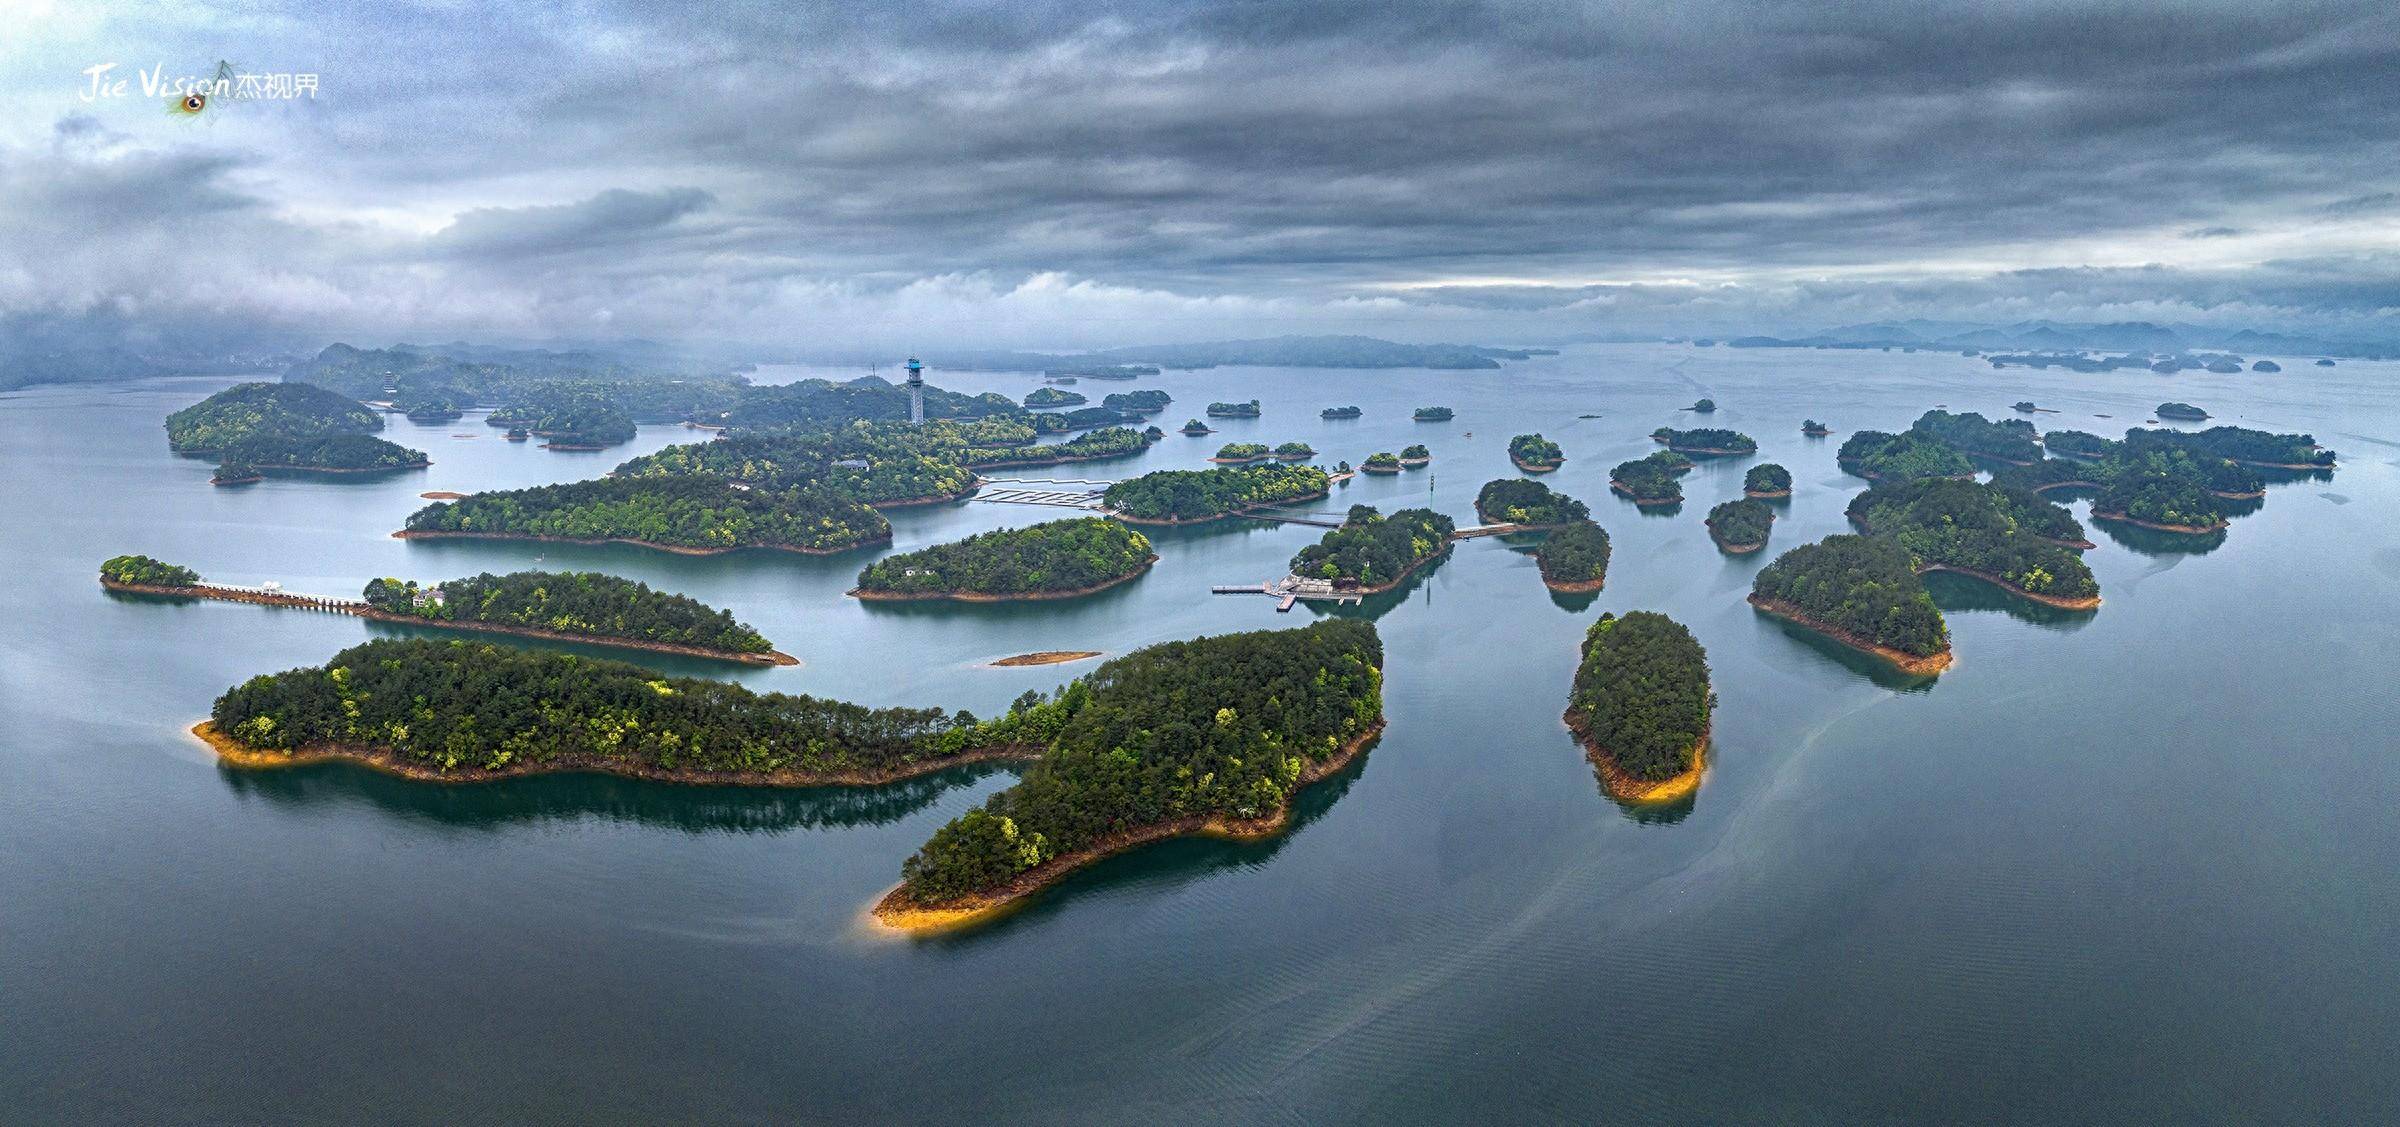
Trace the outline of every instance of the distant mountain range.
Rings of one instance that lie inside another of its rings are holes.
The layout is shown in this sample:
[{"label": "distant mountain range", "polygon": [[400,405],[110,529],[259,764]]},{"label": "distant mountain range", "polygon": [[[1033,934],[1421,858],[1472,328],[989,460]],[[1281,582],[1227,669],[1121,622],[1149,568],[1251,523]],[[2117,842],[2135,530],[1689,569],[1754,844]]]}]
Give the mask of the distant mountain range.
[{"label": "distant mountain range", "polygon": [[1803,338],[1744,336],[1722,342],[1730,347],[1801,347],[1923,349],[2034,352],[2104,351],[2167,356],[2202,350],[2233,353],[2364,358],[2400,357],[2400,342],[2351,339],[2144,322],[2080,323],[2029,321],[2003,326],[1920,320],[1904,320],[1842,326]]},{"label": "distant mountain range", "polygon": [[939,367],[1030,371],[1098,365],[1149,364],[1165,368],[1192,369],[1234,365],[1369,369],[1408,368],[1461,369],[1498,369],[1502,360],[1522,360],[1555,352],[1541,349],[1507,349],[1455,344],[1406,344],[1362,336],[1285,336],[1272,338],[1183,344],[1135,346],[1072,354],[980,351],[945,351],[928,354],[927,361]]}]

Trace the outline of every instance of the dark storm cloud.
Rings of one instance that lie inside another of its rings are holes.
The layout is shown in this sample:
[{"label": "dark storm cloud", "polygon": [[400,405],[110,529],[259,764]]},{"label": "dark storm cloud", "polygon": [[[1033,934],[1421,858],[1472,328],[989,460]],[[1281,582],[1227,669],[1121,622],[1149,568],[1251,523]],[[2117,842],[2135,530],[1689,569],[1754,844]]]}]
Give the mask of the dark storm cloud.
[{"label": "dark storm cloud", "polygon": [[[298,182],[335,212],[454,205],[417,235],[300,257],[343,302],[412,269],[506,290],[485,308],[542,325],[750,333],[803,307],[949,317],[960,332],[1059,316],[1079,333],[1170,331],[1185,316],[1218,333],[1253,321],[1352,328],[1413,310],[1573,331],[1633,318],[1831,321],[1937,300],[1952,310],[2250,310],[2293,316],[2373,315],[2378,307],[2271,309],[2267,298],[2336,302],[2372,297],[2383,246],[2344,247],[2340,226],[2392,208],[2400,114],[2400,16],[2371,4],[1465,4],[1400,1],[1293,4],[590,5],[568,10],[318,9],[213,35],[268,36],[256,53],[312,61],[339,97],[289,113],[279,144],[247,155],[177,156],[220,208],[256,199],[242,162],[305,169]],[[2111,259],[2086,274],[2007,271],[2062,246],[2097,246]],[[2260,264],[2287,245],[2229,261],[2263,238],[2300,239],[2316,265]],[[1495,277],[1566,284],[1494,287]],[[2341,283],[2298,285],[2304,269]]]}]

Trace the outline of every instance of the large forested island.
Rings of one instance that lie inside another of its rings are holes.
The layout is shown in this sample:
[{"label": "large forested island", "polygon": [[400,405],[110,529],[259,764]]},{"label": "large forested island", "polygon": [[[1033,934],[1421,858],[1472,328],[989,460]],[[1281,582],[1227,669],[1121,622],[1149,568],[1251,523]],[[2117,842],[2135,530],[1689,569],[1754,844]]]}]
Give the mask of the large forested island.
[{"label": "large forested island", "polygon": [[1487,523],[1503,523],[1542,527],[1558,526],[1584,520],[1590,515],[1587,506],[1578,500],[1553,490],[1544,482],[1522,478],[1505,478],[1488,481],[1478,493],[1475,504],[1478,518]]},{"label": "large forested island", "polygon": [[1324,497],[1329,487],[1326,473],[1311,466],[1271,465],[1214,468],[1201,471],[1163,470],[1112,485],[1102,494],[1103,507],[1115,517],[1137,523],[1180,524],[1207,521],[1233,516],[1254,507],[1294,503]]},{"label": "large forested island", "polygon": [[1620,463],[1610,471],[1610,488],[1642,506],[1660,506],[1679,503],[1683,500],[1676,471],[1656,455]]},{"label": "large forested island", "polygon": [[1976,412],[1955,414],[1935,408],[1922,414],[1909,429],[1911,433],[1949,446],[1961,452],[2016,463],[2028,463],[2043,457],[2032,422],[2016,419],[1993,421]]},{"label": "large forested island", "polygon": [[1330,582],[1336,590],[1375,593],[1392,589],[1418,568],[1447,552],[1456,525],[1449,517],[1425,508],[1403,509],[1386,516],[1370,505],[1351,506],[1343,525],[1324,534],[1319,543],[1310,545],[1294,556],[1289,565],[1293,576]]},{"label": "large forested island", "polygon": [[1750,467],[1745,473],[1744,488],[1746,496],[1764,499],[1789,497],[1792,492],[1792,478],[1787,468],[1779,464],[1767,463]]},{"label": "large forested island", "polygon": [[1587,631],[1565,718],[1612,796],[1628,802],[1666,802],[1689,796],[1697,787],[1704,759],[1714,701],[1704,650],[1682,624],[1655,612],[1635,611],[1623,615],[1605,614]]},{"label": "large forested island", "polygon": [[1925,477],[1969,478],[1976,472],[1973,463],[1955,447],[1915,431],[1898,434],[1863,430],[1854,433],[1837,451],[1837,461],[1845,470],[1870,480],[1904,480]]},{"label": "large forested island", "polygon": [[920,600],[999,601],[1059,599],[1095,593],[1139,577],[1157,560],[1149,540],[1139,532],[1111,519],[1091,517],[983,532],[957,541],[885,558],[863,569],[852,595],[871,600]]},{"label": "large forested island", "polygon": [[575,385],[547,385],[532,389],[489,415],[485,421],[491,426],[524,430],[548,440],[546,445],[558,449],[598,449],[632,440],[637,432],[636,420],[608,392]]},{"label": "large forested island", "polygon": [[820,485],[745,488],[710,474],[650,478],[613,478],[474,494],[462,500],[425,506],[410,516],[400,538],[478,538],[627,543],[685,554],[711,554],[743,548],[768,548],[812,554],[826,554],[889,541],[891,527],[882,515],[847,495]]},{"label": "large forested island", "polygon": [[2079,523],[2066,510],[2024,490],[1969,481],[1924,479],[1881,483],[1853,499],[1846,513],[1862,533],[1895,539],[1910,555],[1917,570],[1948,570],[1982,579],[2026,598],[2067,609],[2095,609],[2100,603],[2098,583],[2082,558],[2068,547],[2089,547]]},{"label": "large forested island", "polygon": [[1712,538],[1723,551],[1733,554],[1745,554],[1764,549],[1776,513],[1762,501],[1746,497],[1724,502],[1713,507],[1707,515],[1705,524]]},{"label": "large forested island", "polygon": [[1551,532],[1537,548],[1535,554],[1539,571],[1546,586],[1555,591],[1570,593],[1598,591],[1603,587],[1611,551],[1609,536],[1597,523],[1586,520],[1569,524]]},{"label": "large forested island", "polygon": [[1508,452],[1511,460],[1520,470],[1531,473],[1551,472],[1559,468],[1565,459],[1561,447],[1537,433],[1514,436],[1508,443]]},{"label": "large forested island", "polygon": [[1050,702],[1030,706],[1025,713],[1058,725],[1041,758],[1017,783],[941,828],[902,868],[902,882],[874,907],[874,916],[886,925],[918,932],[982,920],[1095,860],[1154,841],[1196,833],[1259,838],[1285,829],[1295,792],[1345,766],[1369,746],[1382,724],[1381,643],[1371,623],[1337,618],[1297,630],[1256,632],[1165,643],[1108,662]]},{"label": "large forested island", "polygon": [[734,619],[730,613],[682,595],[652,589],[646,583],[601,573],[525,571],[505,575],[483,574],[446,581],[429,589],[394,577],[369,581],[362,594],[373,618],[447,628],[515,634],[770,665],[797,664],[754,629]]},{"label": "large forested island", "polygon": [[431,465],[426,454],[368,434],[341,434],[301,437],[279,434],[256,434],[228,443],[218,452],[220,459],[219,476],[230,479],[251,477],[262,472],[356,474],[418,469]]},{"label": "large forested island", "polygon": [[756,692],[726,681],[666,676],[629,664],[562,653],[462,641],[379,639],[345,650],[323,665],[256,677],[219,697],[207,722],[195,730],[233,764],[277,767],[334,758],[360,762],[410,777],[446,781],[474,781],[561,771],[595,772],[678,782],[791,786],[879,784],[977,760],[1033,757],[1046,737],[1042,720],[1021,709],[989,723],[938,709],[874,708],[806,696]]},{"label": "large forested island", "polygon": [[307,383],[240,383],[168,416],[165,424],[171,451],[188,454],[220,454],[230,445],[253,437],[314,438],[330,436],[372,434],[384,428],[383,417],[349,397]]},{"label": "large forested island", "polygon": [[1883,660],[1903,671],[1921,675],[1937,673],[1951,664],[1950,640],[1940,612],[1926,592],[1907,551],[1888,538],[1857,535],[1837,535],[1787,552],[1758,572],[1749,602],[1760,610],[1795,622]]},{"label": "large forested island", "polygon": [[1705,428],[1682,430],[1669,427],[1660,427],[1652,432],[1653,439],[1680,453],[1725,456],[1755,454],[1758,445],[1750,436],[1729,429],[1717,428]]}]

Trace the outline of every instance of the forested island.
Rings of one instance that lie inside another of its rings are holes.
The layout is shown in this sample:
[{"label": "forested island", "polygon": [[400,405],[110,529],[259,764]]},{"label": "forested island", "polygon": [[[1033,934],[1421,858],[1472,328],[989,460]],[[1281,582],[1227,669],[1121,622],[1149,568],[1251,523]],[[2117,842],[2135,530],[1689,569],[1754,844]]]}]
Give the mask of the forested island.
[{"label": "forested island", "polygon": [[1451,408],[1443,406],[1417,407],[1412,414],[1413,420],[1419,422],[1430,422],[1449,421],[1454,418],[1454,413]]},{"label": "forested island", "polygon": [[454,629],[487,631],[768,665],[795,665],[796,659],[776,651],[768,640],[727,612],[686,596],[655,590],[644,583],[602,573],[526,571],[505,575],[483,574],[446,581],[430,588],[396,578],[371,579],[361,594],[368,605],[363,617]]},{"label": "forested island", "polygon": [[1261,413],[1260,402],[1256,399],[1241,403],[1211,402],[1204,413],[1213,418],[1258,418]]},{"label": "forested island", "polygon": [[1931,675],[1949,667],[1952,660],[1948,633],[1940,612],[1926,592],[1908,552],[1891,539],[1861,535],[1838,535],[1787,552],[1758,572],[1748,601],[1761,611],[1792,621],[1885,661],[1909,674]]},{"label": "forested island", "polygon": [[1753,498],[1768,499],[1788,497],[1792,495],[1792,479],[1788,470],[1779,464],[1767,463],[1750,467],[1745,473],[1744,488],[1746,496]]},{"label": "forested island", "polygon": [[1611,551],[1609,536],[1597,523],[1586,520],[1568,524],[1551,532],[1535,550],[1536,561],[1545,585],[1554,591],[1571,594],[1598,591],[1603,587]]},{"label": "forested island", "polygon": [[1360,471],[1371,474],[1391,475],[1400,473],[1403,467],[1397,455],[1388,451],[1381,451],[1369,455],[1359,466]]},{"label": "forested island", "polygon": [[1712,413],[1717,409],[1714,400],[1706,397],[1696,401],[1688,410],[1698,413]]},{"label": "forested island", "polygon": [[209,721],[194,729],[230,763],[258,768],[334,759],[354,761],[415,779],[465,782],[556,772],[592,772],[687,783],[788,786],[880,784],[978,760],[1033,758],[1057,721],[1048,709],[1020,709],[988,723],[938,709],[880,708],[799,695],[763,693],[714,679],[667,677],[633,665],[564,653],[462,641],[379,639],[342,651],[323,665],[255,677],[216,700]]},{"label": "forested island", "polygon": [[1697,787],[1703,767],[1714,701],[1705,652],[1688,629],[1663,614],[1636,610],[1623,615],[1605,614],[1587,630],[1564,718],[1597,770],[1609,795],[1621,801],[1642,803],[1672,801],[1689,796]]},{"label": "forested island", "polygon": [[1268,459],[1274,456],[1274,452],[1263,443],[1230,443],[1222,445],[1210,462],[1229,465],[1247,464]]},{"label": "forested island", "polygon": [[2116,445],[2114,441],[2086,432],[2074,430],[2050,431],[2043,436],[2043,445],[2049,454],[2088,458],[2099,458],[2104,456]]},{"label": "forested island", "polygon": [[486,416],[487,426],[526,430],[532,435],[545,438],[548,448],[567,450],[596,450],[633,440],[637,432],[636,420],[608,391],[573,385],[539,385]]},{"label": "forested island", "polygon": [[428,505],[410,516],[399,538],[475,538],[551,540],[581,543],[625,543],[685,554],[712,554],[742,548],[767,548],[813,554],[827,554],[890,541],[890,525],[881,514],[844,494],[821,485],[741,487],[721,477],[697,474],[659,477],[615,478],[474,494],[460,501]]},{"label": "forested island", "polygon": [[1429,448],[1422,444],[1411,444],[1406,446],[1399,452],[1398,459],[1402,466],[1413,468],[1428,465],[1432,459]]},{"label": "forested island", "polygon": [[1327,420],[1342,419],[1356,419],[1363,415],[1363,408],[1353,405],[1324,408],[1320,413],[1320,417]]},{"label": "forested island", "polygon": [[2043,457],[2034,426],[2029,421],[2016,419],[1993,421],[1976,412],[1954,414],[1943,410],[1928,410],[1913,423],[1909,433],[1947,445],[1960,452],[2020,464],[2036,461]]},{"label": "forested island", "polygon": [[956,541],[884,558],[864,568],[851,595],[868,600],[949,600],[979,602],[1062,599],[1092,594],[1138,578],[1158,560],[1147,537],[1117,521],[1093,516],[984,532]]},{"label": "forested island", "polygon": [[98,572],[103,586],[123,588],[150,588],[165,589],[186,588],[196,585],[200,580],[199,574],[190,568],[166,563],[146,555],[130,554],[113,557],[103,562]]},{"label": "forested island", "polygon": [[[822,379],[806,379],[787,384],[743,389],[734,407],[719,417],[701,420],[752,433],[815,431],[861,421],[903,423],[911,416],[908,390],[873,375],[839,383]],[[995,392],[968,395],[928,385],[922,390],[926,420],[965,420],[993,417],[1015,419],[1051,434],[1069,429],[1058,416],[1030,412],[1005,395]]]},{"label": "forested island", "polygon": [[1290,504],[1324,497],[1330,488],[1326,473],[1313,467],[1292,465],[1263,465],[1242,467],[1222,467],[1199,471],[1161,470],[1112,485],[1102,494],[1102,506],[1113,516],[1136,523],[1181,524],[1208,521],[1233,516],[1253,507]]},{"label": "forested island", "polygon": [[2100,606],[2099,585],[2083,559],[2069,548],[2090,548],[2080,524],[2064,509],[2022,489],[1945,479],[1881,483],[1852,499],[1846,511],[1853,524],[1868,535],[1891,538],[1908,552],[1917,571],[1944,570],[1970,575],[2032,600],[2067,609],[2088,610]]},{"label": "forested island", "polygon": [[1912,430],[1901,434],[1863,430],[1854,433],[1837,451],[1837,463],[1847,471],[1871,481],[1887,479],[1902,480],[1926,477],[1968,478],[1975,474],[1975,467],[1962,452],[1950,445]]},{"label": "forested island", "polygon": [[2156,407],[2154,413],[2157,418],[2193,421],[2205,420],[2210,417],[2206,411],[2196,406],[2181,402],[2164,402]]},{"label": "forested island", "polygon": [[1676,471],[1670,465],[1654,456],[1619,463],[1610,472],[1610,488],[1642,506],[1655,506],[1679,503],[1683,500]]},{"label": "forested island", "polygon": [[343,435],[369,435],[384,429],[382,416],[349,397],[307,383],[248,382],[229,387],[166,417],[170,450],[176,453],[218,455],[234,444],[252,438],[304,439]]},{"label": "forested island", "polygon": [[1402,509],[1386,516],[1370,505],[1353,505],[1348,511],[1344,524],[1325,533],[1320,542],[1305,548],[1290,561],[1291,575],[1329,582],[1337,591],[1371,594],[1392,589],[1418,568],[1447,553],[1456,524],[1447,516],[1423,508]]},{"label": "forested island", "polygon": [[1088,398],[1079,393],[1061,390],[1053,387],[1044,387],[1035,390],[1024,397],[1022,401],[1023,406],[1032,409],[1079,406],[1088,403]]},{"label": "forested island", "polygon": [[1684,430],[1661,426],[1652,432],[1652,438],[1678,453],[1723,456],[1734,456],[1756,454],[1757,443],[1748,435],[1722,428],[1704,428]]},{"label": "forested island", "polygon": [[1182,434],[1195,437],[1213,433],[1213,429],[1197,419],[1191,419],[1179,430]]},{"label": "forested island", "polygon": [[1314,457],[1317,451],[1307,442],[1292,441],[1279,444],[1273,450],[1273,456],[1278,460],[1290,462],[1306,461]]},{"label": "forested island", "polygon": [[1266,837],[1287,827],[1294,793],[1344,767],[1369,746],[1382,726],[1381,643],[1371,623],[1333,618],[1301,629],[1227,635],[1160,644],[1108,662],[1053,700],[1025,707],[1023,729],[1048,729],[1047,748],[1019,781],[943,827],[902,867],[902,882],[874,906],[874,917],[885,925],[914,932],[954,927],[984,919],[1094,860],[1156,841],[1195,833],[1242,838]]},{"label": "forested island", "polygon": [[427,454],[370,435],[346,434],[300,437],[277,434],[256,434],[229,443],[220,450],[219,477],[234,479],[255,477],[259,472],[348,474],[389,472],[425,468],[431,464]]},{"label": "forested island", "polygon": [[1475,506],[1478,519],[1487,524],[1517,524],[1532,527],[1553,527],[1585,521],[1589,514],[1586,504],[1551,489],[1541,481],[1522,478],[1505,478],[1488,481],[1478,493]]},{"label": "forested island", "polygon": [[1560,467],[1565,459],[1561,447],[1537,433],[1513,436],[1508,444],[1508,453],[1513,463],[1522,471],[1530,473],[1541,473],[1554,471]]},{"label": "forested island", "polygon": [[1720,550],[1733,554],[1746,554],[1760,550],[1765,546],[1775,517],[1774,511],[1762,501],[1747,497],[1723,502],[1711,508],[1704,523]]},{"label": "forested island", "polygon": [[1813,437],[1824,437],[1829,436],[1833,433],[1830,426],[1814,419],[1808,419],[1803,422],[1801,430],[1804,436]]},{"label": "forested island", "polygon": [[1161,390],[1137,390],[1127,392],[1107,394],[1102,401],[1102,406],[1131,414],[1152,414],[1164,410],[1172,401],[1170,394]]}]

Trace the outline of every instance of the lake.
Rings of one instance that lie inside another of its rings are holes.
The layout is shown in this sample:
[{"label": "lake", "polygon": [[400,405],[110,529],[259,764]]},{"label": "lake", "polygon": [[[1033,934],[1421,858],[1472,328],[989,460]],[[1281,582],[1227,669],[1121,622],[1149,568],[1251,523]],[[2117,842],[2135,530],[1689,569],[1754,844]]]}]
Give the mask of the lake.
[{"label": "lake", "polygon": [[[144,552],[220,579],[347,595],[377,575],[430,579],[531,567],[609,570],[730,609],[804,664],[773,670],[654,658],[654,668],[858,701],[996,711],[1098,664],[995,670],[984,663],[1031,650],[1126,650],[1200,634],[1302,625],[1320,612],[1207,590],[1273,578],[1321,529],[1249,521],[1151,532],[1162,560],[1146,578],[1085,600],[1016,606],[862,604],[841,594],[879,549],[821,558],[762,552],[693,559],[628,547],[391,540],[420,494],[575,480],[699,433],[665,426],[598,454],[507,443],[478,419],[386,431],[435,465],[393,478],[208,487],[209,462],[168,455],[160,421],[231,380],[26,389],[0,398],[0,1091],[8,1120],[673,1120],[1340,1121],[2385,1120],[2400,1116],[2400,693],[2400,363],[2283,361],[2283,374],[2005,372],[1957,354],[1595,345],[1483,372],[1215,369],[1074,390],[1167,389],[1169,431],[1213,400],[1262,400],[1264,413],[1129,459],[994,476],[1097,479],[1203,465],[1221,442],[1308,440],[1326,463],[1425,442],[1431,468],[1352,482],[1316,507],[1433,505],[1468,525],[1477,488],[1510,468],[1507,438],[1537,429],[1566,448],[1552,485],[1588,502],[1615,542],[1605,591],[1571,599],[1543,588],[1525,542],[1473,539],[1403,590],[1336,613],[1374,616],[1387,645],[1387,734],[1358,764],[1303,794],[1294,832],[1267,844],[1179,841],[1095,865],[989,929],[924,942],[881,937],[860,920],[931,831],[1014,778],[972,769],[872,790],[744,790],[563,777],[445,788],[336,765],[253,773],[222,768],[186,731],[226,687],[399,629],[316,612],[108,596],[93,579],[102,558]],[[2105,604],[2095,615],[2047,612],[1954,576],[1929,577],[1953,629],[1957,666],[1929,684],[1894,679],[1743,604],[1753,574],[1782,551],[1836,532],[1861,481],[1838,472],[1833,451],[1854,428],[1898,429],[1935,404],[2002,417],[2019,398],[2059,410],[2036,425],[2118,434],[2173,398],[2240,425],[2311,432],[2343,456],[2331,480],[2290,480],[2204,549],[2089,523]],[[1633,811],[1609,801],[1560,719],[1583,631],[1603,611],[1667,612],[1707,646],[1719,702],[1706,782],[1687,806]],[[1759,439],[1758,458],[1702,463],[1678,512],[1641,512],[1606,489],[1609,466],[1650,452],[1657,425],[1734,427]],[[1765,553],[1721,555],[1701,518],[1765,460],[1796,478]],[[1067,511],[969,502],[891,512],[897,552]],[[1034,376],[940,371],[936,385],[1023,395]],[[1412,424],[1412,407],[1455,406],[1454,422]]]}]

